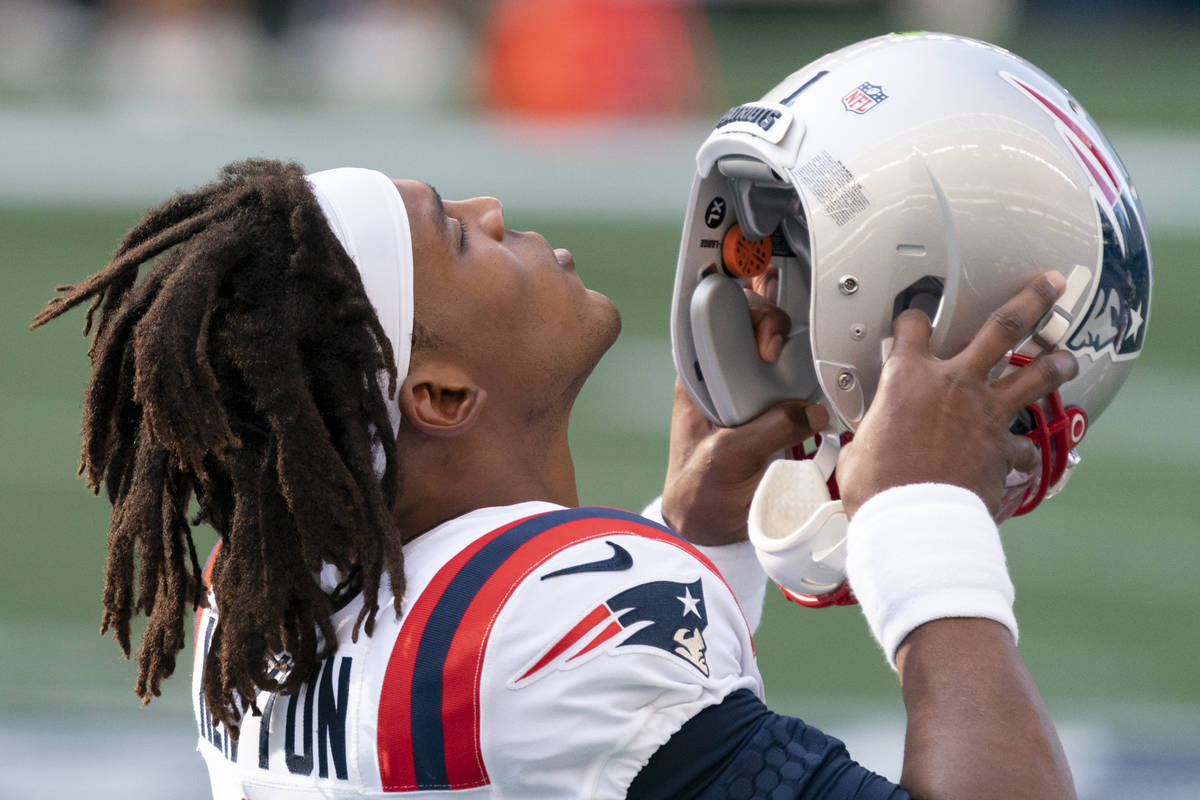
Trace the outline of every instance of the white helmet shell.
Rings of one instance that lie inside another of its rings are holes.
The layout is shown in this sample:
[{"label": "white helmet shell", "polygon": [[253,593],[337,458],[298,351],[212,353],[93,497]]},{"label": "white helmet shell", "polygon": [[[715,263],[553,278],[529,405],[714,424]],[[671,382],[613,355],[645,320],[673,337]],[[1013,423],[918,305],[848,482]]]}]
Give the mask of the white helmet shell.
[{"label": "white helmet shell", "polygon": [[[672,308],[672,342],[677,373],[699,406],[720,425],[740,425],[786,397],[824,403],[850,431],[860,422],[875,393],[896,313],[915,305],[932,317],[931,350],[946,358],[962,350],[993,311],[1041,272],[1055,268],[1068,277],[1067,291],[1013,358],[1018,365],[1047,348],[1064,346],[1079,357],[1080,375],[1014,421],[1014,430],[1030,433],[1042,450],[1043,468],[1036,476],[1013,476],[999,518],[1026,512],[1062,487],[1078,460],[1075,447],[1123,383],[1145,340],[1152,281],[1151,258],[1142,208],[1126,169],[1096,124],[1071,95],[1040,69],[1001,48],[957,35],[890,34],[843,48],[798,70],[756,102],[736,107],[721,118],[697,154],[698,169],[684,226]],[[741,289],[747,279],[770,265],[779,271],[777,303],[792,316],[792,329],[775,365],[759,360]]]},{"label": "white helmet shell", "polygon": [[[1094,421],[1115,395],[1143,344],[1149,312],[1151,260],[1143,213],[1127,171],[1093,120],[1061,86],[1038,68],[1000,48],[965,37],[928,33],[882,36],[838,50],[795,72],[761,99],[728,111],[700,148],[678,263],[672,311],[672,342],[677,372],[700,408],[721,425],[740,424],[784,398],[799,397],[826,404],[847,428],[855,429],[875,393],[895,314],[907,306],[923,307],[933,319],[932,351],[943,358],[960,351],[993,311],[1039,273],[1055,268],[1068,277],[1068,290],[1025,352],[1061,344],[1079,356],[1080,375],[1061,389],[1062,400]],[[769,259],[779,270],[779,304],[792,315],[793,328],[777,365],[765,365],[757,357],[740,289],[752,264],[730,264],[738,248],[770,238]]]}]

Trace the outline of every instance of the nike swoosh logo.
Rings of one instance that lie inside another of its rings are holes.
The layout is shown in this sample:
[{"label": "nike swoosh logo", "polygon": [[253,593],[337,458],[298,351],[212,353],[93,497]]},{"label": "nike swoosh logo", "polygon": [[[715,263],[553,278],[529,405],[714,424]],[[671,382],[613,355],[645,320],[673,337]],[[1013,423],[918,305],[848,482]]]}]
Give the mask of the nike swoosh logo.
[{"label": "nike swoosh logo", "polygon": [[586,572],[613,571],[622,571],[631,568],[634,560],[626,549],[610,541],[605,541],[613,550],[613,554],[610,558],[586,563],[564,568],[541,576],[542,581],[553,577]]}]

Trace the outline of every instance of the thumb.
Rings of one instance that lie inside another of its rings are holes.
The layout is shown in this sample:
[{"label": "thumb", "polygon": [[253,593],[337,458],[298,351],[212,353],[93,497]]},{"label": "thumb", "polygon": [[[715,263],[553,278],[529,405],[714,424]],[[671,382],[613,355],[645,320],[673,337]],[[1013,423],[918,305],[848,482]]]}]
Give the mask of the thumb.
[{"label": "thumb", "polygon": [[691,442],[697,442],[712,431],[713,424],[701,409],[697,406],[679,378],[675,378],[671,426],[672,437],[681,437]]}]

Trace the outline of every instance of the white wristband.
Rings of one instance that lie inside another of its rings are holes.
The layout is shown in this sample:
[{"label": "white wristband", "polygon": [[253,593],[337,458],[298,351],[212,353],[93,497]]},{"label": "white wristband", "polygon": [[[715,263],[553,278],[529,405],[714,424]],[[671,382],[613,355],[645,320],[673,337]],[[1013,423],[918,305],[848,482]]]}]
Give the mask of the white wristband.
[{"label": "white wristband", "polygon": [[1005,625],[1016,640],[1018,627],[1012,610],[1014,593],[996,526],[981,500],[967,489],[944,484],[915,484],[887,489],[864,503],[849,522],[847,537],[847,576],[872,632],[894,670],[896,651],[906,636],[917,627],[932,620],[951,617],[989,618]]}]

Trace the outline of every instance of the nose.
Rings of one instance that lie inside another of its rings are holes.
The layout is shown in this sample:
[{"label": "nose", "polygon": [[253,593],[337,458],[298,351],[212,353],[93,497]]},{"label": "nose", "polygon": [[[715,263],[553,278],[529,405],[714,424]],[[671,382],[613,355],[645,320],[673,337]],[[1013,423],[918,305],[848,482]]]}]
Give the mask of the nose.
[{"label": "nose", "polygon": [[494,197],[485,196],[473,198],[455,203],[466,216],[474,221],[483,231],[486,235],[498,241],[503,238],[505,230],[503,211],[503,205],[500,200]]}]

